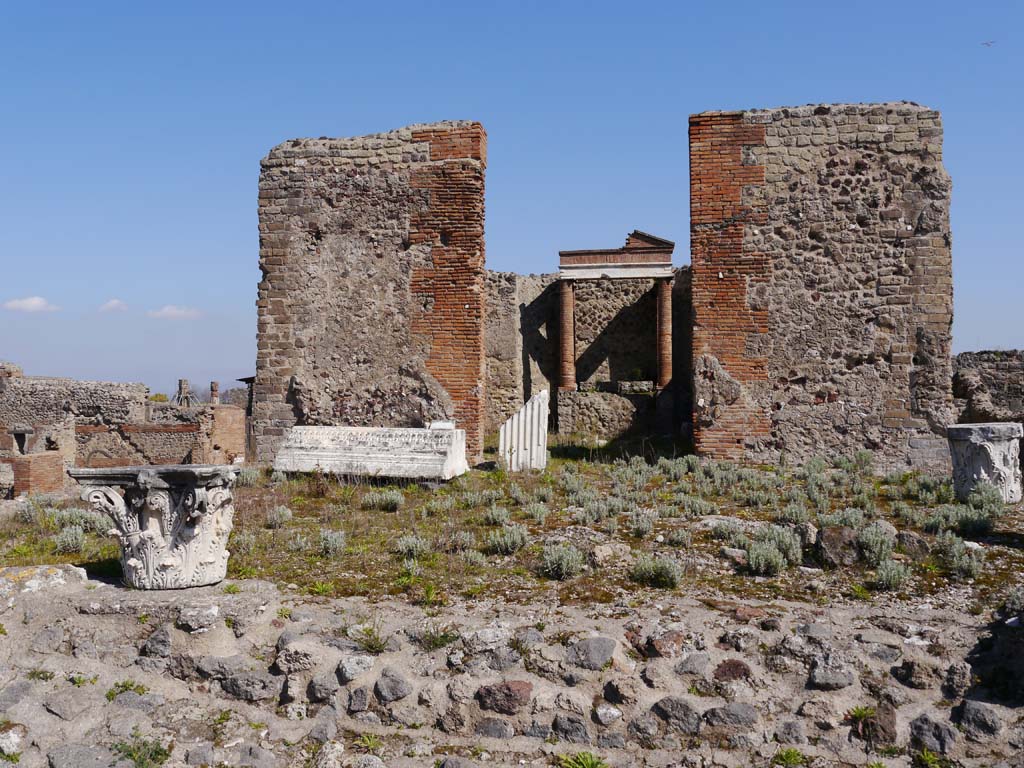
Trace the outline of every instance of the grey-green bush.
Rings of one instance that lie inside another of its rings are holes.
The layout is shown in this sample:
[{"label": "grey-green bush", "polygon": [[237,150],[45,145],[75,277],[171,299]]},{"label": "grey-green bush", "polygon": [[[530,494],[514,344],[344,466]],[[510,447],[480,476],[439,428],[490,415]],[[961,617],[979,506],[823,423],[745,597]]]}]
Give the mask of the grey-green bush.
[{"label": "grey-green bush", "polygon": [[575,577],[581,573],[585,565],[585,557],[578,549],[570,544],[551,544],[545,546],[541,554],[540,572],[549,578],[564,581]]},{"label": "grey-green bush", "polygon": [[498,526],[507,524],[510,520],[510,515],[509,510],[503,507],[491,506],[485,513],[483,517],[483,521],[485,525]]},{"label": "grey-green bush", "polygon": [[78,553],[83,550],[85,541],[85,533],[82,528],[72,525],[61,530],[54,538],[55,551],[59,554],[67,554]]},{"label": "grey-green bush", "polygon": [[656,557],[641,553],[635,560],[629,571],[629,578],[634,582],[653,587],[664,588],[676,588],[682,576],[682,569],[674,560],[664,557]]},{"label": "grey-green bush", "polygon": [[416,534],[405,534],[396,541],[394,547],[394,552],[402,558],[415,560],[420,558],[431,551],[430,541]]},{"label": "grey-green bush", "polygon": [[529,519],[538,524],[543,525],[549,512],[548,508],[545,504],[537,502],[532,502],[524,507],[524,512]]},{"label": "grey-green bush", "polygon": [[642,538],[650,534],[653,529],[654,519],[652,515],[646,512],[638,511],[630,515],[628,523],[629,531],[631,535],[637,538]]},{"label": "grey-green bush", "polygon": [[895,544],[895,540],[891,533],[878,524],[871,524],[860,530],[857,535],[857,545],[860,558],[871,567],[876,567],[890,558]]},{"label": "grey-green bush", "polygon": [[984,561],[984,555],[982,551],[968,547],[962,539],[951,531],[946,531],[936,536],[935,550],[947,574],[953,578],[974,578],[981,572]]},{"label": "grey-green bush", "polygon": [[524,526],[517,524],[512,524],[490,532],[486,540],[486,548],[491,554],[511,555],[524,547],[528,540],[528,532]]},{"label": "grey-green bush", "polygon": [[266,521],[266,527],[273,529],[278,529],[283,527],[293,519],[293,513],[289,508],[283,505],[279,505],[268,511]]},{"label": "grey-green bush", "polygon": [[258,485],[261,477],[260,469],[253,467],[244,467],[239,470],[235,483],[239,487],[250,487]]},{"label": "grey-green bush", "polygon": [[747,553],[747,567],[754,574],[771,576],[776,575],[784,569],[787,561],[783,554],[772,543],[765,541],[755,541],[748,546]]},{"label": "grey-green bush", "polygon": [[800,537],[794,530],[775,525],[761,527],[754,533],[754,542],[772,545],[781,555],[789,565],[799,565],[802,561],[802,543]]},{"label": "grey-green bush", "polygon": [[325,529],[320,531],[319,542],[319,548],[321,555],[330,558],[336,557],[344,551],[346,543],[346,535],[344,531],[329,530]]},{"label": "grey-green bush", "polygon": [[910,568],[893,560],[889,559],[881,562],[876,568],[873,586],[877,589],[883,591],[894,591],[901,588],[911,576]]},{"label": "grey-green bush", "polygon": [[368,510],[375,510],[393,512],[401,508],[405,501],[404,495],[399,491],[395,489],[387,489],[380,491],[371,491],[363,495],[361,502],[361,508]]},{"label": "grey-green bush", "polygon": [[678,528],[670,531],[666,537],[666,542],[671,546],[682,548],[689,548],[692,544],[692,534],[688,529]]}]

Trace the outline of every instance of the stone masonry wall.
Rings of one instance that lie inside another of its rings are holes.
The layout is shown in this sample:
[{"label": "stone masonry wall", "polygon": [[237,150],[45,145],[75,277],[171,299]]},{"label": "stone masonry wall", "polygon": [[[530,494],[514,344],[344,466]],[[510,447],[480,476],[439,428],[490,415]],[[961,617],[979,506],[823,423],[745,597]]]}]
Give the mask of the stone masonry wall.
[{"label": "stone masonry wall", "polygon": [[694,420],[697,451],[729,459],[776,460],[784,454],[793,461],[871,448],[882,465],[945,469],[948,459],[943,433],[952,416],[950,345],[952,294],[949,217],[950,181],[941,161],[942,133],[939,113],[909,103],[832,105],[694,115],[690,120],[693,299]]},{"label": "stone masonry wall", "polygon": [[1015,350],[1011,351],[986,351],[961,353],[955,357],[954,395],[962,401],[960,422],[1015,421],[1024,420],[1024,351]]},{"label": "stone masonry wall", "polygon": [[473,458],[481,453],[484,411],[484,232],[484,177],[487,138],[479,122],[445,122],[352,139],[308,139],[289,141],[274,148],[262,162],[259,198],[261,280],[258,301],[258,345],[253,424],[258,462],[271,461],[288,427],[297,424],[393,426],[423,426],[433,420],[452,418],[467,432],[467,450]]},{"label": "stone masonry wall", "polygon": [[[148,402],[148,388],[142,384],[82,381],[63,378],[26,377],[18,376],[0,376],[0,456],[16,457],[22,453],[11,431],[32,430],[25,440],[24,451],[29,455],[56,453],[65,467],[103,467],[154,464],[196,463],[228,463],[239,455],[244,456],[245,414],[243,409],[226,405],[189,408]],[[23,478],[44,477],[44,470],[27,468]]]},{"label": "stone masonry wall", "polygon": [[656,378],[657,354],[655,281],[651,279],[604,279],[575,281],[576,374],[578,383],[584,387],[604,382],[621,381],[652,381]]}]

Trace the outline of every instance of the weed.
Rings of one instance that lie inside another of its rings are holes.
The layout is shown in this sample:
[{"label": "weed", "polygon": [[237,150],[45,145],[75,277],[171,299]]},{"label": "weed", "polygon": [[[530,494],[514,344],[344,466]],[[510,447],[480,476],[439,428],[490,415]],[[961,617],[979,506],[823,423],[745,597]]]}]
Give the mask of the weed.
[{"label": "weed", "polygon": [[102,514],[88,510],[73,508],[72,509],[52,510],[47,516],[51,523],[59,530],[75,526],[81,528],[84,532],[105,535],[113,528],[110,517]]},{"label": "weed", "polygon": [[315,581],[309,586],[308,590],[309,594],[316,596],[327,596],[333,593],[334,588],[332,583],[328,582]]},{"label": "weed", "polygon": [[629,531],[632,536],[638,538],[643,538],[651,533],[653,529],[654,517],[648,512],[637,511],[630,515],[628,522]]},{"label": "weed", "polygon": [[235,483],[239,487],[253,487],[258,485],[261,478],[261,474],[258,468],[252,467],[244,467],[239,470]]},{"label": "weed", "polygon": [[689,530],[682,528],[670,530],[666,536],[666,542],[671,546],[681,548],[689,548],[692,544],[692,535]]},{"label": "weed", "polygon": [[802,502],[794,501],[783,508],[776,516],[776,520],[781,523],[786,523],[796,525],[809,521],[811,516],[809,511]]},{"label": "weed", "polygon": [[945,531],[936,538],[935,551],[944,569],[949,576],[956,579],[963,578],[974,578],[980,573],[984,562],[984,555],[981,550],[969,548],[965,542],[958,536],[950,531]]},{"label": "weed", "polygon": [[786,559],[774,545],[768,542],[753,542],[747,550],[747,566],[751,573],[757,575],[774,576],[786,568]]},{"label": "weed", "polygon": [[143,738],[137,725],[132,732],[130,741],[117,742],[113,746],[113,750],[121,757],[131,761],[136,768],[155,768],[164,764],[171,757],[171,749],[165,748],[159,741]]},{"label": "weed", "polygon": [[222,589],[223,594],[238,594],[241,590],[240,586],[233,583],[228,583]]},{"label": "weed", "polygon": [[574,578],[581,573],[585,565],[585,557],[578,549],[570,544],[551,544],[544,547],[541,558],[540,571],[543,575],[556,580],[563,581]]},{"label": "weed", "polygon": [[871,593],[864,585],[858,584],[852,584],[849,590],[849,594],[852,599],[866,601],[871,599]]},{"label": "weed", "polygon": [[106,692],[105,696],[108,702],[112,702],[118,695],[128,692],[133,692],[139,695],[145,695],[149,689],[145,686],[129,679],[118,682]]},{"label": "weed", "polygon": [[80,688],[87,684],[94,684],[98,681],[98,676],[94,676],[90,678],[84,675],[75,673],[68,676],[68,680],[75,688]]},{"label": "weed", "polygon": [[348,632],[349,636],[360,648],[368,653],[376,655],[381,653],[387,649],[388,639],[383,636],[380,625],[376,622],[361,625],[352,629]]},{"label": "weed", "polygon": [[429,624],[417,635],[417,641],[424,650],[431,651],[439,649],[448,645],[460,639],[460,634],[456,628],[452,625]]},{"label": "weed", "polygon": [[759,528],[754,535],[754,543],[768,544],[774,547],[783,557],[786,563],[790,565],[799,565],[802,561],[802,545],[799,535],[791,529],[774,525]]},{"label": "weed", "polygon": [[355,746],[368,752],[374,752],[380,750],[383,746],[383,741],[378,735],[370,733],[362,733],[354,742]]},{"label": "weed", "polygon": [[544,503],[536,502],[527,504],[524,508],[524,512],[529,519],[540,525],[544,524],[549,512],[548,508]]},{"label": "weed", "polygon": [[570,755],[562,754],[557,756],[557,768],[608,768],[608,764],[599,757],[589,752],[581,752]]},{"label": "weed", "polygon": [[784,768],[796,768],[807,764],[807,757],[797,749],[792,747],[787,747],[781,749],[775,753],[771,760],[770,766],[780,766]]},{"label": "weed", "polygon": [[49,671],[38,668],[34,668],[26,674],[27,679],[35,681],[50,681],[55,677],[54,673]]},{"label": "weed", "polygon": [[230,548],[231,552],[242,555],[251,553],[255,549],[256,543],[256,536],[249,532],[238,531],[233,533],[230,539]]}]

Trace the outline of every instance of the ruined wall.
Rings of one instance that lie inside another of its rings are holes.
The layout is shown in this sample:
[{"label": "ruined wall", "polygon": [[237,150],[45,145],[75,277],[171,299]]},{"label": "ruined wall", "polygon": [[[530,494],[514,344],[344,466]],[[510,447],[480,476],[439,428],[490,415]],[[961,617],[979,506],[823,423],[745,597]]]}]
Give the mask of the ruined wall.
[{"label": "ruined wall", "polygon": [[[557,392],[558,344],[558,274],[528,275],[488,271],[486,279],[486,429],[491,434],[538,390],[547,389],[553,394],[551,429],[605,439],[652,431],[655,412],[652,394],[618,392],[617,381],[655,379],[656,329],[654,279],[581,281],[576,284],[576,339],[577,373],[582,391],[565,394]],[[671,388],[676,412],[673,423],[689,419],[691,338],[690,267],[677,268],[673,285],[673,342],[674,376]]]},{"label": "ruined wall", "polygon": [[882,465],[945,468],[948,458],[942,428],[952,421],[950,346],[952,295],[949,218],[950,180],[941,163],[942,128],[939,113],[907,102],[875,105],[823,105],[786,109],[700,114],[690,118],[693,297],[694,422],[696,446],[701,453],[733,459],[775,460],[782,454],[793,460],[872,448]]},{"label": "ruined wall", "polygon": [[479,122],[444,122],[351,139],[308,139],[289,141],[274,148],[262,162],[259,197],[261,280],[258,299],[258,345],[253,424],[258,461],[271,461],[288,427],[298,424],[393,426],[422,426],[433,420],[452,418],[467,432],[467,450],[472,457],[481,453],[484,411],[484,177],[487,138]]},{"label": "ruined wall", "polygon": [[1010,351],[986,351],[961,353],[955,357],[954,393],[958,401],[961,422],[1024,421],[1024,351],[1014,350]]},{"label": "ruined wall", "polygon": [[530,275],[487,271],[485,304],[486,382],[485,431],[492,434],[533,395],[545,388],[554,393],[557,370],[558,297],[555,288],[557,278],[556,274]]}]

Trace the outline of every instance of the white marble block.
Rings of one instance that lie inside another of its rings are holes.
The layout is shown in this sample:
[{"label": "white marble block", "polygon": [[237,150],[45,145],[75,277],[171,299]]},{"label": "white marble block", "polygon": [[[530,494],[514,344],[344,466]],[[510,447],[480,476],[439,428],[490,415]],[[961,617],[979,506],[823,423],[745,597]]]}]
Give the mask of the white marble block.
[{"label": "white marble block", "polygon": [[290,429],[274,461],[274,469],[286,472],[305,472],[320,471],[334,475],[394,478],[448,480],[468,472],[465,431],[448,427],[444,422],[428,428],[391,428],[312,426],[298,426]]},{"label": "white marble block", "polygon": [[976,424],[960,424],[946,427],[952,460],[954,487],[957,498],[964,502],[976,485],[982,482],[990,483],[999,490],[1005,503],[1016,503],[1022,499],[1022,477],[1020,463],[1020,442],[1024,429],[1020,423],[980,423]]},{"label": "white marble block", "polygon": [[517,472],[529,469],[545,469],[547,462],[547,432],[549,416],[550,398],[548,390],[543,390],[532,397],[509,419],[502,425],[499,435],[499,457],[506,468],[510,471]]},{"label": "white marble block", "polygon": [[237,468],[230,466],[192,465],[165,465],[69,470],[70,474],[83,486],[82,499],[88,501],[93,509],[111,517],[121,546],[124,583],[136,589],[173,589],[214,584],[225,578],[229,554],[226,547],[233,523],[233,500],[231,488],[237,476]]}]

